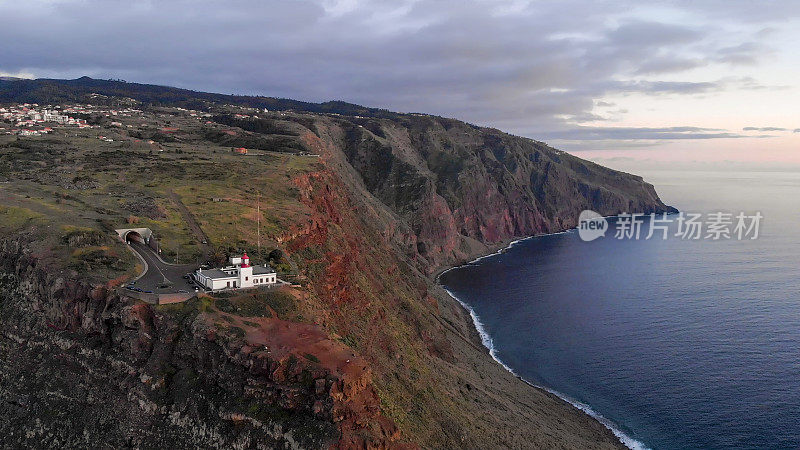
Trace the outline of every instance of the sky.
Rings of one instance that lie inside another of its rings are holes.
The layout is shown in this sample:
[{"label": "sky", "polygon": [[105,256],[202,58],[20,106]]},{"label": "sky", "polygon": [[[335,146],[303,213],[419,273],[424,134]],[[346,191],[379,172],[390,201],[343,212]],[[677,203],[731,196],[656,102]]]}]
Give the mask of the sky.
[{"label": "sky", "polygon": [[716,0],[645,2],[641,1],[409,0],[374,1],[360,0],[236,0],[212,2],[203,0],[118,1],[114,0],[0,0],[0,75],[39,78],[76,78],[85,75],[224,93],[274,96],[310,101],[340,100],[404,112],[421,112],[451,117],[536,139],[582,157],[614,165],[632,162],[656,164],[749,165],[781,168],[800,164],[800,2]]}]

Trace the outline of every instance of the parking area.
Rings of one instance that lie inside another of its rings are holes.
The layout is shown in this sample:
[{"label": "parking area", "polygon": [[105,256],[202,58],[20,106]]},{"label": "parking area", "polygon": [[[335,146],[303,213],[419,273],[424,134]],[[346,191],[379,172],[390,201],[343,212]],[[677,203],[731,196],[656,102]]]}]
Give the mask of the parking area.
[{"label": "parking area", "polygon": [[159,294],[188,293],[201,289],[188,275],[194,272],[199,267],[194,264],[175,265],[166,263],[149,247],[139,242],[129,241],[128,243],[146,264],[147,268],[145,272],[140,278],[125,287],[136,291]]}]

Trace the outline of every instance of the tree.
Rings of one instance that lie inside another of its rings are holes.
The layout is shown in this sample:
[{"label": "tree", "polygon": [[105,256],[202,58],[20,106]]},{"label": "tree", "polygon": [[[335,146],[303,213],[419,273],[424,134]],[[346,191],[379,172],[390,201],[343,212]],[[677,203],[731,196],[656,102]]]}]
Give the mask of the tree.
[{"label": "tree", "polygon": [[211,262],[216,266],[220,266],[224,264],[226,262],[227,258],[226,254],[222,251],[222,250],[218,249],[217,250],[216,249],[211,257],[212,261]]}]

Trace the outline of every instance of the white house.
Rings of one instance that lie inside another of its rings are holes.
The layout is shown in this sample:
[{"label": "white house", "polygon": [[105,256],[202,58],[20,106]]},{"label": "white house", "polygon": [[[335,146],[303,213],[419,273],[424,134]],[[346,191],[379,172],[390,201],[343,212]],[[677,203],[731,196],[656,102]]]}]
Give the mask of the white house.
[{"label": "white house", "polygon": [[221,268],[207,269],[206,270],[198,269],[195,274],[196,280],[206,288],[211,290],[232,289],[255,287],[265,285],[271,285],[277,282],[276,272],[269,265],[265,264],[262,266],[251,266],[249,263],[249,258],[246,253],[243,256],[230,257],[230,265]]}]

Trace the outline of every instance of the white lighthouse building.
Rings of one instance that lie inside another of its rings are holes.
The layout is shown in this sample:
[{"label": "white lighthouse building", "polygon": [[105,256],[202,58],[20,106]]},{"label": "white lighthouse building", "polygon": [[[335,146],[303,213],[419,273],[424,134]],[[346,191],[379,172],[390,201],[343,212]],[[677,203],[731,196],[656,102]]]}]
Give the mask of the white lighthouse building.
[{"label": "white lighthouse building", "polygon": [[196,280],[207,289],[214,290],[247,288],[275,284],[277,281],[276,272],[269,265],[265,264],[262,266],[251,266],[249,263],[249,258],[245,252],[242,256],[235,256],[230,258],[230,265],[220,268],[202,270],[198,269],[195,273]]}]

